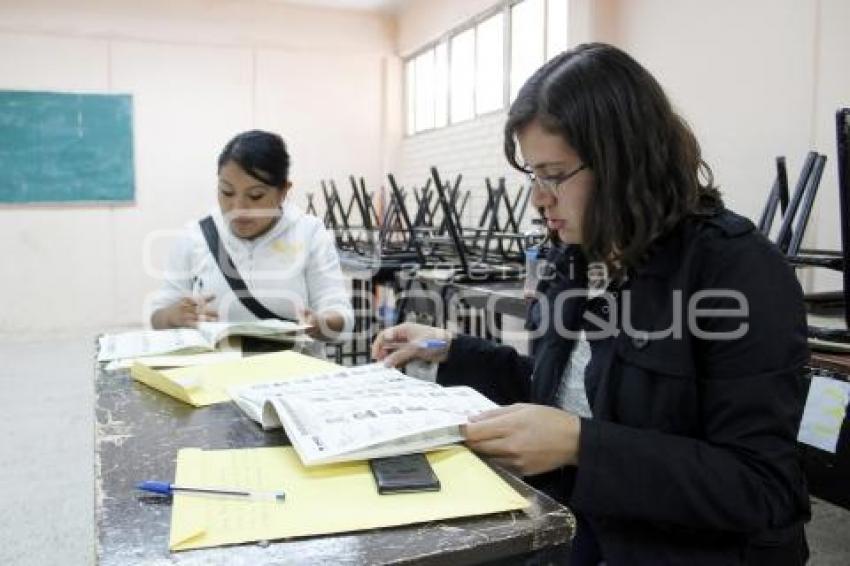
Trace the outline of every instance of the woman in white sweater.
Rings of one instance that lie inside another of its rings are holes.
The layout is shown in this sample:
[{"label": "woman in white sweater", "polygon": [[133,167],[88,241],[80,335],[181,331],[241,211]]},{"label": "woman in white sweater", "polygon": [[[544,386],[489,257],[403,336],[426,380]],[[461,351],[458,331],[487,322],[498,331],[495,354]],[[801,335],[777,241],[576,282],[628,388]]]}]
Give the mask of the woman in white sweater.
[{"label": "woman in white sweater", "polygon": [[[151,301],[151,325],[157,329],[189,327],[203,320],[246,321],[267,318],[298,320],[312,325],[312,336],[331,339],[354,327],[350,297],[340,270],[339,259],[333,243],[319,219],[304,213],[286,199],[291,186],[288,175],[290,159],[283,141],[277,134],[253,130],[238,135],[225,146],[218,160],[218,208],[202,221],[192,223],[176,242],[168,261],[162,286]],[[210,232],[213,242],[219,239],[219,262],[210,250]]]}]

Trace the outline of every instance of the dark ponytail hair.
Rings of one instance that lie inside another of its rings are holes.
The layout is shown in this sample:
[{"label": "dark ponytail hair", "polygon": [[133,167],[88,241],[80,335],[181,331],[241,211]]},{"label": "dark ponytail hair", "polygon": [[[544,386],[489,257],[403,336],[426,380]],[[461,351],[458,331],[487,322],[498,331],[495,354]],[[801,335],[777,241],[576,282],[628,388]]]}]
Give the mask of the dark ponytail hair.
[{"label": "dark ponytail hair", "polygon": [[289,172],[290,158],[283,140],[279,135],[269,132],[258,130],[251,130],[239,134],[229,141],[218,158],[218,171],[228,162],[232,161],[238,165],[248,174],[263,183],[281,189],[287,184]]},{"label": "dark ponytail hair", "polygon": [[648,71],[622,50],[607,44],[589,42],[556,56],[534,73],[522,87],[510,109],[505,127],[504,147],[507,160],[517,169],[524,170],[517,157],[516,134],[535,119],[546,130],[562,137],[594,173],[597,183],[589,198],[583,221],[582,248],[588,260],[620,265],[625,268],[635,267],[644,260],[652,243],[689,215],[710,214],[723,206],[710,169],[702,160],[699,144],[683,119],[676,114],[661,87]]}]

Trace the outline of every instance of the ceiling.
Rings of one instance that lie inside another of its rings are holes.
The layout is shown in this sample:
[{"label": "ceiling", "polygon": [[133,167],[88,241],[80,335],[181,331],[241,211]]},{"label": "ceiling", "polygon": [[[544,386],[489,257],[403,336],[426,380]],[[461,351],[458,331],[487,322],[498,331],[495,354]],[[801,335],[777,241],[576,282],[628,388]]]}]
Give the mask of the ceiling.
[{"label": "ceiling", "polygon": [[284,4],[291,4],[315,7],[325,7],[358,11],[366,11],[388,13],[392,13],[398,10],[406,0],[267,0],[267,1]]}]

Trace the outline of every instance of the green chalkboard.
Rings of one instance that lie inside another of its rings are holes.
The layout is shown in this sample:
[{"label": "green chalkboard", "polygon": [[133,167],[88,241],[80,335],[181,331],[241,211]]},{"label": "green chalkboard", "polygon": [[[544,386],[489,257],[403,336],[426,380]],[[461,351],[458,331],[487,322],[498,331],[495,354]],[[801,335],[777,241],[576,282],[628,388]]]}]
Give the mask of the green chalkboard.
[{"label": "green chalkboard", "polygon": [[0,90],[0,203],[109,202],[134,200],[134,181],[132,123],[132,98],[128,95],[84,94]]}]

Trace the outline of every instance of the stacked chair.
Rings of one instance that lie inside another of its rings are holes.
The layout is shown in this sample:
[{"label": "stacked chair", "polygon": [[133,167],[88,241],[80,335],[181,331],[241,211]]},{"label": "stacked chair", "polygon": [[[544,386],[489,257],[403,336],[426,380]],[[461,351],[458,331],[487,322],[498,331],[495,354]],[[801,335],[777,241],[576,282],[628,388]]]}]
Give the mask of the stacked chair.
[{"label": "stacked chair", "polygon": [[[524,277],[524,242],[520,229],[528,207],[531,188],[521,187],[513,194],[507,189],[505,178],[485,179],[480,193],[487,195],[477,223],[463,221],[471,216],[473,190],[462,188],[463,176],[459,175],[450,180],[444,180],[433,166],[424,185],[405,188],[389,173],[384,192],[370,191],[363,177],[349,176],[350,194],[344,197],[333,179],[323,180],[320,185],[325,207],[322,221],[333,234],[343,269],[352,278],[352,293],[357,322],[351,344],[335,353],[338,360],[359,363],[368,359],[371,339],[380,326],[396,322],[411,312],[422,312],[420,307],[410,308],[407,298],[411,285],[424,270],[438,270],[445,275],[445,283],[517,281]],[[318,216],[313,193],[308,198],[308,212]]]},{"label": "stacked chair", "polygon": [[758,227],[768,238],[779,207],[780,226],[773,239],[795,268],[818,268],[841,272],[843,284],[841,290],[808,294],[805,299],[809,313],[817,315],[841,315],[844,327],[809,325],[810,338],[827,343],[845,344],[850,347],[850,278],[847,267],[850,262],[850,177],[850,109],[840,109],[836,114],[836,137],[839,207],[838,211],[841,229],[841,244],[839,250],[808,249],[802,247],[802,243],[827,160],[827,156],[813,151],[807,154],[794,190],[793,195],[789,195],[787,170],[784,157],[778,157],[776,163],[776,177],[765,204]]}]

